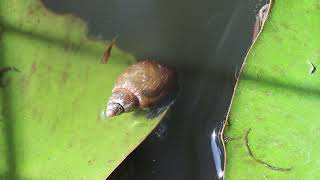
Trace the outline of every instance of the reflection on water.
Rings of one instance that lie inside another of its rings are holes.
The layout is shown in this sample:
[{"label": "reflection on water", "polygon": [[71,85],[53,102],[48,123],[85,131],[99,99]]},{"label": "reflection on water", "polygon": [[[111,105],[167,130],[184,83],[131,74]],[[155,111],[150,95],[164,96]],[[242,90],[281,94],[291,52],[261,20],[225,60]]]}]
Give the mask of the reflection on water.
[{"label": "reflection on water", "polygon": [[211,137],[211,148],[214,162],[217,175],[218,179],[223,179],[224,177],[224,160],[225,156],[223,150],[224,150],[223,147],[220,131],[220,127],[218,128],[213,130]]},{"label": "reflection on water", "polygon": [[[150,58],[158,60],[176,67],[179,71],[181,92],[175,104],[159,129],[155,131],[156,135],[152,134],[129,156],[125,162],[126,171],[128,179],[150,180],[161,179],[191,180],[195,179],[208,180],[217,179],[220,174],[216,172],[215,161],[212,157],[212,150],[217,147],[211,146],[211,136],[214,129],[218,127],[225,118],[235,82],[235,75],[239,70],[242,61],[251,42],[255,14],[263,3],[258,0],[204,0],[200,1],[178,0],[82,0],[73,1],[57,0],[43,0],[45,5],[50,9],[59,13],[74,14],[87,22],[90,35],[104,39],[111,39],[118,33],[117,46],[132,53],[139,59]],[[215,151],[222,151],[218,147]]]}]

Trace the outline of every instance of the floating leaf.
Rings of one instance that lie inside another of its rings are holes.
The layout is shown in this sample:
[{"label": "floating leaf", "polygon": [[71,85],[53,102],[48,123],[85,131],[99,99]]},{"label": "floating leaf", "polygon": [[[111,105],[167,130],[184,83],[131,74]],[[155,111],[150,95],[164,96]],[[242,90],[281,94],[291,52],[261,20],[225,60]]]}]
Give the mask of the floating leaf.
[{"label": "floating leaf", "polygon": [[1,88],[0,145],[0,179],[103,179],[111,173],[119,164],[150,132],[158,123],[161,117],[149,121],[144,115],[135,113],[126,113],[120,116],[106,120],[101,119],[100,115],[106,106],[106,102],[111,93],[116,77],[129,65],[136,61],[133,56],[115,47],[112,50],[112,55],[108,64],[100,64],[100,59],[106,46],[102,41],[89,39],[86,35],[87,31],[86,26],[80,19],[67,15],[60,15],[47,11],[39,0],[1,0],[0,5],[0,51],[1,67],[16,67],[20,72],[9,71],[2,75],[2,80],[6,82],[6,86]]},{"label": "floating leaf", "polygon": [[[233,139],[226,144],[227,155],[226,179],[316,179],[319,175],[318,169],[320,163],[317,159],[320,155],[320,144],[318,140],[320,123],[319,119],[320,113],[319,109],[320,105],[319,97],[320,87],[320,75],[317,70],[310,74],[310,61],[316,69],[320,64],[320,0],[303,0],[298,2],[289,0],[278,0],[273,2],[271,11],[262,33],[252,48],[243,66],[242,72],[236,89],[228,119],[229,124],[226,128],[225,135]],[[252,159],[247,152],[244,139],[245,134],[250,127],[250,148],[257,159],[276,167],[292,167],[291,171],[276,171],[266,167]]]}]

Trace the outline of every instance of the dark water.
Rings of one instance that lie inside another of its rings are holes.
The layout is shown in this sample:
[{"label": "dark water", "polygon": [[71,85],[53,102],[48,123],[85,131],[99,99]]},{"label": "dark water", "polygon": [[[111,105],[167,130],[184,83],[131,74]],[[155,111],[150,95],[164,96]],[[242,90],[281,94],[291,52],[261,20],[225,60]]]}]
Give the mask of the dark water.
[{"label": "dark water", "polygon": [[59,13],[74,14],[87,22],[90,35],[104,39],[111,39],[118,33],[117,46],[132,53],[139,59],[152,58],[174,66],[179,70],[181,92],[170,112],[159,127],[127,158],[123,164],[114,174],[122,172],[123,179],[156,180],[205,180],[219,179],[217,170],[223,161],[213,157],[212,151],[223,153],[211,138],[213,131],[218,132],[227,112],[235,81],[235,76],[239,69],[251,42],[254,22],[254,16],[262,4],[260,0],[204,0],[200,1],[178,0],[75,0],[43,0],[45,5],[52,10]]}]

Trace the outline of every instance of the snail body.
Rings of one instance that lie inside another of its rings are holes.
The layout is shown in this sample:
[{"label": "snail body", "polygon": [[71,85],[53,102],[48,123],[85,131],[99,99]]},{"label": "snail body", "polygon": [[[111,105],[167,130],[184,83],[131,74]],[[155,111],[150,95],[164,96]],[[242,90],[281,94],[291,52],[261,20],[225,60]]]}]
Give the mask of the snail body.
[{"label": "snail body", "polygon": [[123,112],[127,112],[131,111],[135,109],[144,109],[149,108],[157,104],[175,90],[177,85],[177,76],[175,70],[171,67],[167,65],[154,61],[146,60],[130,66],[119,76],[112,91],[112,95],[109,99],[106,112],[106,116],[110,117],[118,115]]}]

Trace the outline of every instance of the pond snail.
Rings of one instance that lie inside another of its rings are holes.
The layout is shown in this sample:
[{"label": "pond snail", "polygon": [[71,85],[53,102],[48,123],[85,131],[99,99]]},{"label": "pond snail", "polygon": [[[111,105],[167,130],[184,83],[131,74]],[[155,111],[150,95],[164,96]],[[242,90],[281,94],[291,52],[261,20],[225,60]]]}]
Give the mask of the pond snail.
[{"label": "pond snail", "polygon": [[127,68],[118,78],[112,91],[112,95],[109,99],[105,113],[106,117],[111,117],[116,116],[124,112],[128,112],[137,109],[147,109],[157,105],[159,103],[177,89],[177,75],[175,69],[167,65],[160,63],[156,61],[149,60],[145,60],[132,65]]}]

